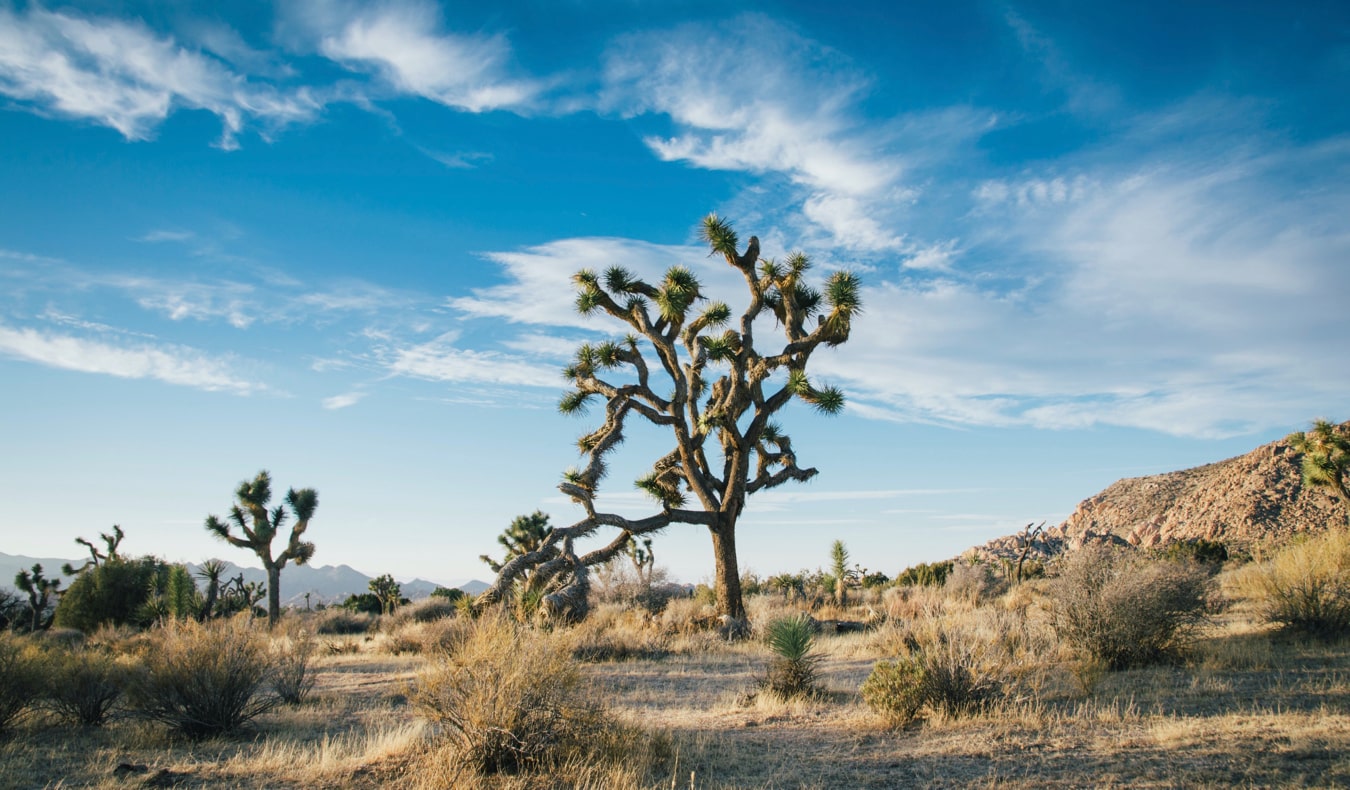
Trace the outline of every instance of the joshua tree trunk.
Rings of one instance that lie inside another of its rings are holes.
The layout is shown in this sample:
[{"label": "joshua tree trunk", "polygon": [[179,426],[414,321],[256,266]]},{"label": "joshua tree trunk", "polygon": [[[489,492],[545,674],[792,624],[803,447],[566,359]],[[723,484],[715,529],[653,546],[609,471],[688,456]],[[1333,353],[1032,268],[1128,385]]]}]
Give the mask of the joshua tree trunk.
[{"label": "joshua tree trunk", "polygon": [[737,623],[744,622],[746,618],[742,597],[735,538],[735,520],[729,520],[720,527],[710,527],[715,558],[715,583],[718,611]]},{"label": "joshua tree trunk", "polygon": [[268,613],[269,627],[273,626],[278,622],[280,615],[280,591],[279,586],[281,566],[275,563],[269,563],[266,567],[268,582]]}]

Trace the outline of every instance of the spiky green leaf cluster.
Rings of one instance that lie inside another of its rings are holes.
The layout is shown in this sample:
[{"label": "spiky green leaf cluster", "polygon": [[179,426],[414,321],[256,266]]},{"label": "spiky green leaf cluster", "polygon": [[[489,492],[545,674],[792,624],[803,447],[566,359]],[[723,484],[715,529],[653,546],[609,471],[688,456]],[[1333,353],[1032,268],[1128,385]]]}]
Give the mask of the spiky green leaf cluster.
[{"label": "spiky green leaf cluster", "polygon": [[727,256],[736,257],[738,250],[738,237],[730,222],[720,217],[716,213],[711,213],[704,218],[700,233],[700,238],[707,243],[714,252]]},{"label": "spiky green leaf cluster", "polygon": [[667,321],[673,323],[682,322],[689,307],[697,300],[701,298],[700,284],[694,274],[688,269],[682,266],[674,266],[668,270],[656,298],[661,315]]},{"label": "spiky green leaf cluster", "polygon": [[667,472],[661,472],[653,471],[635,480],[635,486],[651,496],[665,507],[670,508],[682,507],[686,502],[686,497],[677,480]]},{"label": "spiky green leaf cluster", "polygon": [[589,398],[592,397],[593,393],[580,391],[571,391],[564,394],[559,401],[558,408],[559,412],[566,415],[572,415],[586,412]]}]

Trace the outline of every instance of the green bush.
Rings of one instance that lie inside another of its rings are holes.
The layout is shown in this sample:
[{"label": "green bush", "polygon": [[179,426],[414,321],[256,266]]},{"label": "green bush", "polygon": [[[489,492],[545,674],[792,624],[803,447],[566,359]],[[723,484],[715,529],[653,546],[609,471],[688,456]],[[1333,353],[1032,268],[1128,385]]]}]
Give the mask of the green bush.
[{"label": "green bush", "polygon": [[142,668],[131,685],[130,698],[134,712],[143,718],[159,722],[191,738],[198,739],[236,731],[253,718],[275,706],[279,700],[274,694],[267,693],[274,674],[267,639],[247,615],[201,624],[194,621],[170,622],[155,632],[141,657]]},{"label": "green bush", "polygon": [[418,677],[410,697],[417,710],[451,739],[458,764],[484,774],[553,766],[593,748],[614,725],[586,686],[565,640],[519,627],[502,616],[486,616],[472,623],[470,632],[456,651],[429,664]]},{"label": "green bush", "polygon": [[921,563],[911,567],[900,573],[895,580],[896,586],[943,586],[954,564],[951,560],[933,563]]},{"label": "green bush", "polygon": [[154,589],[162,589],[168,584],[169,566],[154,557],[143,557],[136,559],[109,559],[82,572],[62,595],[56,609],[54,623],[55,627],[74,628],[89,634],[102,625],[127,625],[144,626],[149,624],[145,609]]},{"label": "green bush", "polygon": [[1327,638],[1339,637],[1350,631],[1350,531],[1337,529],[1332,531],[1293,542],[1279,551],[1268,561],[1246,569],[1245,585],[1260,605],[1264,619],[1298,633]]},{"label": "green bush", "polygon": [[1053,628],[1060,639],[1084,656],[1101,662],[1112,670],[1155,663],[1184,648],[1202,620],[1209,577],[1204,569],[1191,564],[1154,559],[1130,549],[1094,545],[1069,554],[1062,563],[1059,576],[1050,587],[1053,607]]},{"label": "green bush", "polygon": [[861,694],[866,704],[874,711],[894,725],[903,725],[914,719],[925,702],[925,694],[923,670],[918,661],[907,655],[895,661],[882,661],[877,663],[861,687]]},{"label": "green bush", "polygon": [[41,664],[41,655],[37,647],[29,641],[6,632],[0,632],[0,732],[4,732],[21,716],[39,702],[45,686]]},{"label": "green bush", "polygon": [[794,616],[781,618],[771,621],[766,628],[765,637],[767,644],[774,655],[764,682],[764,689],[783,699],[806,696],[815,691],[819,668],[819,657],[813,653],[813,624],[808,614],[800,613]]},{"label": "green bush", "polygon": [[327,635],[342,635],[361,634],[369,632],[377,624],[377,615],[361,612],[355,612],[345,608],[331,607],[320,613],[315,628],[316,633]]},{"label": "green bush", "polygon": [[878,663],[862,686],[862,698],[871,708],[893,724],[904,724],[915,718],[924,707],[950,715],[962,715],[985,706],[1002,694],[1004,687],[1000,662],[1003,650],[975,632],[957,628],[944,628],[934,623],[927,629],[907,635],[905,653],[893,661]]},{"label": "green bush", "polygon": [[1227,547],[1223,542],[1200,538],[1190,540],[1174,542],[1167,546],[1162,552],[1163,559],[1175,562],[1183,562],[1188,561],[1216,567],[1221,566],[1229,559],[1229,552]]},{"label": "green bush", "polygon": [[128,670],[112,652],[97,646],[54,649],[47,652],[44,663],[45,688],[44,695],[45,703],[63,719],[69,722],[86,726],[101,726],[106,720],[122,699],[128,679]]}]

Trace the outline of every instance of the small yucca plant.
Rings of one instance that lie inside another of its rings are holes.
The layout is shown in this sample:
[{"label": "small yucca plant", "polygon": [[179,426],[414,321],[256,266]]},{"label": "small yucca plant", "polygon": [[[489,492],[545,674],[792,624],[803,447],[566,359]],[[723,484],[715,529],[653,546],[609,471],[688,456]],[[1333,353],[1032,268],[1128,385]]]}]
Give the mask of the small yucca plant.
[{"label": "small yucca plant", "polygon": [[767,625],[765,639],[774,656],[764,683],[765,688],[771,693],[783,699],[806,696],[815,691],[818,676],[819,658],[813,651],[813,632],[811,618],[804,612],[794,616],[777,619]]}]

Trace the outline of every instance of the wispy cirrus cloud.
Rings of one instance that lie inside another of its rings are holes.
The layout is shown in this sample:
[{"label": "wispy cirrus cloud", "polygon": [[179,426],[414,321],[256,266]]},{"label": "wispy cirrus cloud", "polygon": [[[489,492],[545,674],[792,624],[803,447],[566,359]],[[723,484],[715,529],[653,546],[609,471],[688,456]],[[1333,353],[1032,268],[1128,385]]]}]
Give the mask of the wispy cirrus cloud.
[{"label": "wispy cirrus cloud", "polygon": [[326,398],[322,400],[322,405],[325,410],[341,410],[355,405],[365,398],[366,393],[360,392],[350,392]]},{"label": "wispy cirrus cloud", "polygon": [[401,0],[370,5],[335,1],[298,4],[287,9],[287,26],[296,38],[329,59],[351,70],[375,74],[392,91],[419,96],[469,113],[528,106],[543,89],[537,81],[514,74],[512,49],[503,35],[463,34],[446,31],[437,5],[419,0]]},{"label": "wispy cirrus cloud", "polygon": [[210,391],[222,391],[245,395],[265,390],[264,386],[234,372],[231,362],[187,347],[168,345],[116,345],[107,342],[27,328],[15,329],[0,325],[0,355],[61,369],[133,379],[149,379]]},{"label": "wispy cirrus cloud", "polygon": [[460,335],[456,332],[448,332],[428,342],[390,350],[387,366],[389,374],[442,382],[559,388],[559,375],[556,368],[539,364],[496,351],[484,351],[462,348],[456,345]]},{"label": "wispy cirrus cloud", "polygon": [[[870,286],[866,293],[868,309],[849,345],[819,357],[817,371],[846,380],[858,397],[853,409],[864,417],[971,425],[1026,425],[1055,428],[1120,425],[1184,435],[1213,437],[1240,434],[1310,418],[1350,386],[1350,373],[1322,362],[1338,355],[1344,323],[1339,295],[1350,291],[1350,235],[1337,218],[1350,211],[1350,192],[1343,177],[1348,144],[1332,141],[1303,146],[1264,144],[1250,138],[1245,155],[1226,148],[1221,156],[1189,146],[1163,148],[1144,160],[1106,149],[1056,166],[1075,176],[1028,174],[975,187],[979,232],[967,241],[982,253],[1038,263],[1000,286],[974,275],[919,283],[902,279]],[[1118,144],[1133,151],[1137,139]]]},{"label": "wispy cirrus cloud", "polygon": [[671,30],[650,31],[622,36],[607,53],[602,106],[628,116],[655,114],[667,116],[676,128],[672,136],[648,136],[644,141],[658,157],[708,169],[733,170],[783,178],[794,190],[800,215],[825,242],[863,252],[904,252],[907,237],[897,230],[898,207],[912,199],[919,186],[909,173],[933,145],[949,147],[980,134],[988,115],[957,108],[879,123],[865,119],[859,105],[871,88],[871,78],[842,55],[762,15],[743,15],[726,24],[690,24]]},{"label": "wispy cirrus cloud", "polygon": [[485,257],[501,266],[506,282],[500,285],[474,290],[470,296],[450,298],[448,305],[467,317],[503,319],[514,323],[615,330],[613,324],[603,319],[578,315],[575,306],[575,287],[571,277],[578,271],[588,269],[600,272],[613,265],[622,265],[650,282],[657,282],[671,266],[686,266],[698,274],[711,294],[736,293],[744,289],[744,279],[722,261],[709,258],[706,248],[654,244],[637,240],[613,238],[570,238],[515,251],[486,253]]},{"label": "wispy cirrus cloud", "polygon": [[237,147],[236,138],[249,118],[270,129],[314,118],[322,105],[307,88],[289,90],[255,82],[201,51],[189,49],[171,37],[160,35],[138,22],[49,11],[35,5],[21,12],[0,8],[0,92],[41,112],[78,118],[111,127],[130,140],[149,140],[157,126],[175,109],[201,109],[215,114],[224,125],[219,145],[227,149]]}]

